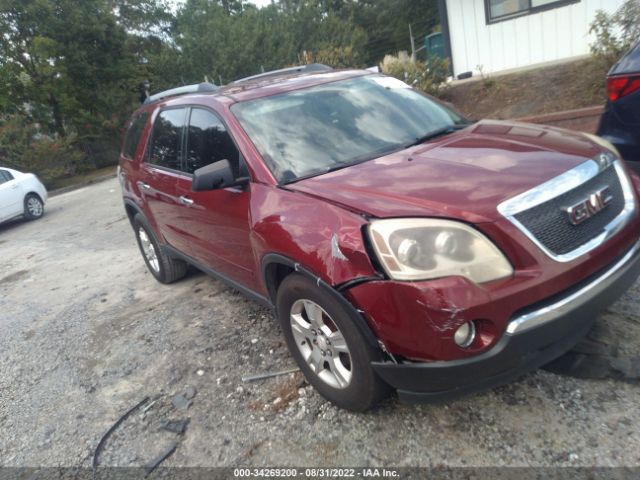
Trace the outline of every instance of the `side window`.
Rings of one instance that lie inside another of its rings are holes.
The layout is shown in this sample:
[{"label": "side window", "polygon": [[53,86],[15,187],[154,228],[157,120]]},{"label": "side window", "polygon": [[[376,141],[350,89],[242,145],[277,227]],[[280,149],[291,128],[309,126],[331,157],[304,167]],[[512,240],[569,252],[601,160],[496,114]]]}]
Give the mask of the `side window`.
[{"label": "side window", "polygon": [[226,158],[230,163],[236,177],[238,177],[241,167],[241,161],[239,152],[220,119],[213,112],[200,108],[193,108],[191,112],[187,136],[186,159],[185,169],[189,174],[202,167]]},{"label": "side window", "polygon": [[186,109],[181,108],[167,110],[160,112],[154,123],[152,132],[150,154],[148,162],[151,164],[176,170],[180,170],[182,132],[185,121]]},{"label": "side window", "polygon": [[132,120],[126,134],[123,147],[123,155],[128,158],[133,159],[145,125],[149,117],[148,113],[144,112]]},{"label": "side window", "polygon": [[13,179],[13,175],[8,171],[4,170],[0,170],[0,184],[5,183]]}]

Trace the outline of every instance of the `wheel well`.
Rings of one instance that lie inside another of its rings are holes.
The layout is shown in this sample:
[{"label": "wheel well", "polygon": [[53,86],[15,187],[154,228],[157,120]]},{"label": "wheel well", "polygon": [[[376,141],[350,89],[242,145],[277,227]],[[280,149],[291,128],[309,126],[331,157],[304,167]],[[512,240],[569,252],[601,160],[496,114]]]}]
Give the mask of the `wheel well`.
[{"label": "wheel well", "polygon": [[295,271],[293,267],[280,263],[274,262],[267,265],[265,268],[264,278],[269,295],[272,302],[275,306],[277,291],[279,286],[286,276],[287,276]]},{"label": "wheel well", "polygon": [[24,198],[26,200],[27,197],[31,195],[36,196],[43,204],[44,202],[41,197],[37,192],[33,191],[31,191],[27,193]]},{"label": "wheel well", "polygon": [[135,216],[138,212],[136,208],[135,208],[131,205],[127,203],[125,203],[125,209],[129,220],[132,225],[133,225],[133,220]]}]

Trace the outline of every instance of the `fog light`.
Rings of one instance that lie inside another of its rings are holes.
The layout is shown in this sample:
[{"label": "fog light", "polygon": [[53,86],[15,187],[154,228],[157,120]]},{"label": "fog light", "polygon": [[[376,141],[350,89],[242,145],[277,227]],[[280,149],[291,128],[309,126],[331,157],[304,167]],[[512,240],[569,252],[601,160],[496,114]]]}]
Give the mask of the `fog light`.
[{"label": "fog light", "polygon": [[476,332],[475,324],[471,321],[460,326],[454,335],[454,340],[457,345],[463,348],[469,347],[473,342],[475,338]]}]

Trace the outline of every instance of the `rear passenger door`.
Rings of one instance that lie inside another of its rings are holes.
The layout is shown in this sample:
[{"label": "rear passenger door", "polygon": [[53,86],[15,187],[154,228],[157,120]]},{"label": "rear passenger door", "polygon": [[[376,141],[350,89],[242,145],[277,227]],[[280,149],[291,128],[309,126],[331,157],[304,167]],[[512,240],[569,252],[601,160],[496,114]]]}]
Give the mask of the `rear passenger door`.
[{"label": "rear passenger door", "polygon": [[[256,266],[250,243],[250,221],[249,216],[250,194],[250,185],[243,188],[236,187],[209,191],[193,192],[190,184],[177,193],[190,203],[185,219],[185,230],[188,232],[192,255],[197,261],[236,282],[255,290],[258,287],[254,273]],[[245,163],[237,147],[221,119],[212,110],[194,107],[190,109],[185,145],[184,169],[186,173],[191,174],[197,169],[223,159],[229,160],[236,178],[249,176]]]},{"label": "rear passenger door", "polygon": [[159,112],[153,124],[148,151],[140,172],[138,184],[139,190],[147,210],[147,214],[154,222],[159,233],[166,243],[184,253],[189,254],[189,242],[184,230],[183,215],[184,206],[179,197],[178,186],[181,181],[190,184],[191,178],[183,172],[181,166],[183,139],[188,108],[184,107],[166,109]]}]

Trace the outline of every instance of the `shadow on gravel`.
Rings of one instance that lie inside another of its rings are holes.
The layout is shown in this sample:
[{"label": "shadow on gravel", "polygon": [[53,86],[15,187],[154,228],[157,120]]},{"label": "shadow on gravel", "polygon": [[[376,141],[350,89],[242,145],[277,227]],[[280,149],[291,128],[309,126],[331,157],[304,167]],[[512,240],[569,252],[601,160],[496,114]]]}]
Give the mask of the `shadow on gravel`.
[{"label": "shadow on gravel", "polygon": [[635,384],[640,382],[640,322],[634,317],[621,319],[620,315],[611,319],[603,318],[598,321],[587,337],[569,352],[543,367],[546,370],[556,374],[569,376],[582,379],[613,379]]},{"label": "shadow on gravel", "polygon": [[[4,222],[0,223],[0,234],[4,232],[14,228],[20,225],[27,223],[27,222],[28,221],[21,217],[14,219]],[[0,240],[0,243],[3,243],[3,240]]]}]

